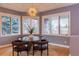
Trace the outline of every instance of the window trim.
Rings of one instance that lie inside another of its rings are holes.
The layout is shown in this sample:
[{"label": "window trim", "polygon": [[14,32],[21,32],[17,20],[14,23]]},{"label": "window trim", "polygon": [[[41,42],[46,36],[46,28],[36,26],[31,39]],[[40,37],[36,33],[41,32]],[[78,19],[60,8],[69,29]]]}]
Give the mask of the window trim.
[{"label": "window trim", "polygon": [[[20,20],[20,16],[16,15],[9,14],[1,13],[5,15],[1,15],[0,20],[1,18],[1,24],[0,22],[1,26],[1,30],[0,28],[1,32],[1,36],[0,34],[1,37],[11,36],[20,35],[20,22],[21,24]],[[9,16],[10,18],[10,32],[12,33],[8,34],[3,35],[2,32],[2,16]],[[19,21],[19,33],[17,33],[13,34],[12,31],[12,21],[11,23],[12,17],[18,17]]]},{"label": "window trim", "polygon": [[[70,34],[69,31],[69,27],[70,29],[69,24],[69,16],[67,16],[68,18],[68,34],[61,34],[61,24],[59,29],[60,29],[59,33],[60,31],[60,35],[69,35]],[[58,17],[60,18],[61,16]],[[59,19],[59,20],[60,20],[60,19]]]},{"label": "window trim", "polygon": [[[70,26],[71,21],[70,16],[70,11],[66,11],[68,12],[63,12],[54,14],[50,14],[48,15],[42,16],[42,25],[43,23],[42,28],[42,35],[48,35],[61,36],[70,36],[71,32],[70,29],[71,31],[71,24]],[[44,31],[44,18],[50,17],[53,16],[58,16],[58,22],[60,22],[60,19],[59,20],[60,16],[63,16],[61,15],[68,16],[69,16],[68,23],[69,24],[68,29],[68,35],[62,34],[60,34],[60,23],[59,24],[58,28],[59,27],[58,29],[59,31],[58,30],[59,34],[55,34],[57,35],[51,33],[49,34],[45,34]]]},{"label": "window trim", "polygon": [[[11,35],[20,35],[20,32],[21,28],[20,30],[21,25],[20,27],[21,22],[20,21],[20,17],[16,16],[12,16],[11,19]],[[12,17],[17,17],[19,21],[19,29],[18,33],[12,33]]]},{"label": "window trim", "polygon": [[[24,33],[23,30],[23,22],[24,18],[29,18],[30,22],[30,26],[32,27],[32,19],[28,16],[22,16],[22,34],[25,34],[23,35],[27,34],[28,35],[30,33]],[[32,34],[39,35],[40,32],[40,27],[38,28],[39,30],[38,29],[39,32],[38,33],[34,33]],[[38,15],[37,17],[34,18],[38,18],[38,26],[40,25],[39,22],[40,21],[39,18],[40,19]]]}]

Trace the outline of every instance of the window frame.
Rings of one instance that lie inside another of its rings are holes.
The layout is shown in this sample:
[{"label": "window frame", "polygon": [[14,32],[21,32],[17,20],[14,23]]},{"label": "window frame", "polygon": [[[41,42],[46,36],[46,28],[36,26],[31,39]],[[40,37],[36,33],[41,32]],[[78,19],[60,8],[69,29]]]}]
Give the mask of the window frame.
[{"label": "window frame", "polygon": [[[27,34],[28,36],[29,33],[24,33],[23,31],[24,25],[23,27],[23,22],[24,18],[29,18],[30,22],[30,26],[32,27],[32,19],[28,16],[22,16],[22,32],[24,35]],[[39,22],[39,16],[36,16],[38,17],[34,17],[38,19],[38,27],[40,25]],[[37,34],[35,35],[39,34],[39,32],[37,33],[37,32],[32,34]],[[40,27],[37,28],[39,29],[38,32],[40,30]]]},{"label": "window frame", "polygon": [[[63,12],[54,14],[50,14],[48,15],[42,16],[42,35],[49,35],[62,36],[70,36],[71,32],[70,29],[71,29],[70,25],[71,27],[70,22],[71,22],[70,17],[70,11],[66,11],[68,12]],[[58,24],[58,30],[59,34],[55,34],[57,35],[51,33],[49,34],[45,34],[44,31],[44,18],[55,17],[53,16],[58,16],[58,22],[59,26]],[[61,34],[60,33],[60,16],[68,16],[68,34],[67,35]]]},{"label": "window frame", "polygon": [[2,32],[2,17],[4,16],[1,16],[1,36],[8,36],[11,34],[11,17],[10,16],[6,16],[10,18],[10,26],[9,24],[10,28],[10,34],[6,34],[4,35]]},{"label": "window frame", "polygon": [[[1,22],[0,23],[1,26],[0,31],[1,29],[0,36],[2,37],[11,36],[20,35],[20,24],[21,23],[20,20],[21,20],[19,15],[10,14],[4,13],[0,13],[1,17],[0,15]],[[3,35],[2,32],[2,16],[9,16],[10,18],[10,31],[11,33],[9,34],[7,34]],[[12,35],[12,26],[11,22],[12,18],[11,20],[12,17],[18,17],[19,21],[19,32],[18,30],[19,33],[13,34]]]},{"label": "window frame", "polygon": [[[34,17],[37,18],[38,22],[38,27],[39,25],[38,30],[38,32],[32,34],[39,34],[40,27],[39,24],[40,26],[39,21],[39,17]],[[31,20],[31,28],[32,26],[32,18]],[[36,20],[35,18],[34,20]]]},{"label": "window frame", "polygon": [[[66,35],[70,34],[69,31],[69,27],[70,29],[69,24],[69,16],[67,16],[68,18],[68,27],[67,25],[68,29],[68,33],[66,34],[62,34],[61,29],[61,18],[60,21],[60,29],[59,27],[60,31],[60,35]],[[61,17],[60,15],[59,18]]]},{"label": "window frame", "polygon": [[[53,35],[58,35],[59,33],[59,17],[57,16],[55,16],[57,19],[54,20],[57,20],[58,30],[57,28],[58,33],[52,33],[52,32],[52,27],[50,31],[51,31],[50,33]],[[50,22],[52,21],[51,19]],[[53,16],[53,17],[54,17],[54,16]]]},{"label": "window frame", "polygon": [[[11,19],[11,35],[20,35],[20,32],[21,28],[20,30],[21,25],[20,27],[21,22],[20,21],[20,17],[16,16],[12,16]],[[12,17],[17,17],[19,21],[19,28],[18,31],[19,29],[18,33],[12,33]]]}]

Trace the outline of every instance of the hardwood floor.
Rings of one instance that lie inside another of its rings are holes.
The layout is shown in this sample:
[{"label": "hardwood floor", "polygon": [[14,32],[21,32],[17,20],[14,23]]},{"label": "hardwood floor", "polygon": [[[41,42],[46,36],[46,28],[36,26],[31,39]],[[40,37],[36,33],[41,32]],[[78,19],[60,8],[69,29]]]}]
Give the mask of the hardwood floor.
[{"label": "hardwood floor", "polygon": [[[52,45],[49,45],[49,56],[68,56],[69,54],[69,48],[60,47]],[[10,45],[9,47],[1,48],[0,49],[0,56],[12,56],[12,47]],[[21,55],[22,56],[26,56],[26,52],[22,52]],[[36,56],[40,56],[40,54],[39,53],[41,52],[36,52],[35,55]],[[46,56],[46,51],[44,51],[43,55]],[[31,53],[30,51],[30,56],[32,56]],[[15,55],[16,57],[16,52]]]}]

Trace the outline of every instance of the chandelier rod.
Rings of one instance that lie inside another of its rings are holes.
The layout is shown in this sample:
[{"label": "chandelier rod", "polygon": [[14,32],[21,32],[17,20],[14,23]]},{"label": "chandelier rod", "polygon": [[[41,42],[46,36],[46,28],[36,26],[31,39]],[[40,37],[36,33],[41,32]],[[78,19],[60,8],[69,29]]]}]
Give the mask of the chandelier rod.
[{"label": "chandelier rod", "polygon": [[32,4],[32,9],[33,7],[33,2]]}]

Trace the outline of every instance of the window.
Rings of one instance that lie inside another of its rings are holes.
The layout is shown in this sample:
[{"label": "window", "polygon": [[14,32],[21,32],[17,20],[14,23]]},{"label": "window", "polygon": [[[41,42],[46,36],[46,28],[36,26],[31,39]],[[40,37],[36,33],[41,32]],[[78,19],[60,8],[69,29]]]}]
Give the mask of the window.
[{"label": "window", "polygon": [[2,16],[2,35],[10,34],[11,33],[10,30],[10,17],[8,16]]},{"label": "window", "polygon": [[67,14],[63,15],[65,14],[57,14],[59,15],[54,15],[44,16],[43,19],[43,23],[42,27],[43,25],[42,30],[42,34],[47,34],[60,35],[69,35],[69,14],[65,15]]},{"label": "window", "polygon": [[51,34],[49,33],[54,34],[58,34],[59,33],[58,30],[58,17],[54,17],[56,16],[52,17],[46,18],[44,20],[44,26],[43,24],[44,28],[43,31],[44,29],[44,34]]},{"label": "window", "polygon": [[54,34],[59,34],[58,29],[58,25],[59,25],[58,21],[58,17],[52,17],[51,20],[51,33]]},{"label": "window", "polygon": [[60,34],[68,34],[69,28],[69,24],[68,23],[69,17],[67,16],[60,16]]},{"label": "window", "polygon": [[12,18],[8,16],[2,16],[2,35],[7,36],[5,35],[17,34],[20,32],[19,29],[20,31],[19,26],[20,26],[19,19],[16,17],[12,17]]},{"label": "window", "polygon": [[33,19],[31,19],[28,17],[23,17],[23,33],[25,34],[29,34],[27,28],[29,24],[30,26],[36,28],[34,30],[34,34],[38,34],[39,32],[39,18],[37,17]]},{"label": "window", "polygon": [[39,23],[38,18],[34,18],[36,19],[32,19],[32,27],[36,28],[34,29],[34,33],[39,33]]},{"label": "window", "polygon": [[50,22],[48,18],[45,18],[44,21],[44,33],[46,34],[50,34]]},{"label": "window", "polygon": [[12,33],[15,34],[20,33],[20,22],[18,18],[19,17],[12,17],[11,23],[12,25]]},{"label": "window", "polygon": [[26,17],[24,17],[23,20],[23,33],[28,33],[28,32],[27,28],[29,24],[30,26],[30,18]]}]

